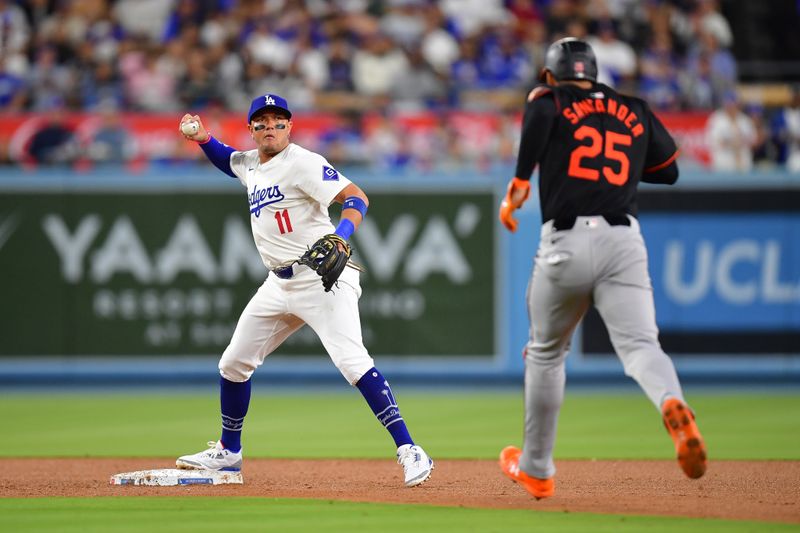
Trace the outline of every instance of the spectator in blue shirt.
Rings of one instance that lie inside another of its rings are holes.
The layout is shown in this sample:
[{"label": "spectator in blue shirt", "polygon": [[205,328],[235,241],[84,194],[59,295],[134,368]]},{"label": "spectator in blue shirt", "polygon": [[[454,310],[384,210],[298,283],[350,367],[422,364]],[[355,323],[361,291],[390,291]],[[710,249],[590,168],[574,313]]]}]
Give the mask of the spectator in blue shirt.
[{"label": "spectator in blue shirt", "polygon": [[94,110],[104,106],[112,106],[117,109],[123,108],[125,101],[123,84],[115,66],[110,62],[99,62],[92,69],[82,72],[80,80],[80,87],[81,107],[86,110]]},{"label": "spectator in blue shirt", "polygon": [[27,97],[27,87],[24,79],[6,70],[5,65],[5,61],[0,61],[0,111],[6,112],[21,111],[26,103]]},{"label": "spectator in blue shirt", "polygon": [[668,32],[662,32],[653,36],[653,41],[641,56],[640,61],[641,78],[639,91],[641,96],[655,109],[664,110],[676,110],[680,107],[681,101],[680,86],[678,76],[677,60],[673,54],[670,36]]},{"label": "spectator in blue shirt", "polygon": [[484,40],[480,65],[480,77],[485,88],[509,88],[520,87],[527,83],[534,75],[532,62],[522,44],[506,27],[490,36]]},{"label": "spectator in blue shirt", "polygon": [[172,12],[167,20],[162,40],[164,44],[180,36],[184,29],[189,28],[200,28],[204,21],[204,14],[195,0],[180,0],[177,6]]}]

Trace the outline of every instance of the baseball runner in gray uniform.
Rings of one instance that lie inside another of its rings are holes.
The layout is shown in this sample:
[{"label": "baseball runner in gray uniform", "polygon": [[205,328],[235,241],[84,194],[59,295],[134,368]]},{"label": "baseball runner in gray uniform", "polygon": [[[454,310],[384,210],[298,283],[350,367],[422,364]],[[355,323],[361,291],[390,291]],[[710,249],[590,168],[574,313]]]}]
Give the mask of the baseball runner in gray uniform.
[{"label": "baseball runner in gray uniform", "polygon": [[660,347],[646,250],[637,219],[636,199],[638,182],[673,184],[678,178],[676,143],[642,99],[620,95],[609,87],[596,82],[597,66],[593,50],[586,42],[569,38],[558,41],[549,48],[540,78],[543,83],[532,90],[526,104],[516,172],[500,210],[500,221],[513,233],[518,225],[512,214],[528,199],[533,168],[538,164],[542,218],[541,239],[527,293],[531,335],[525,349],[525,416],[523,448],[508,446],[500,454],[501,470],[539,500],[555,493],[553,452],[558,416],[564,395],[565,377],[564,364],[572,334],[589,307],[594,304],[607,327],[613,345],[627,375],[635,379],[658,410],[675,444],[679,465],[689,478],[700,478],[706,470],[706,447],[683,394],[673,363]]}]

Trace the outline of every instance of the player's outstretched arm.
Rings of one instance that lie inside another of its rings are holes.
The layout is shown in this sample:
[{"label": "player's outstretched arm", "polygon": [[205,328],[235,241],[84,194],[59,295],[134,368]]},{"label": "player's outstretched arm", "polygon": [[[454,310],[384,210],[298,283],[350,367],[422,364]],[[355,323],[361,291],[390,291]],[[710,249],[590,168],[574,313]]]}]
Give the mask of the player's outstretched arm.
[{"label": "player's outstretched arm", "polygon": [[181,118],[179,129],[183,136],[187,139],[198,143],[205,154],[212,163],[220,170],[232,177],[237,177],[233,172],[230,165],[230,156],[236,149],[222,143],[213,137],[206,129],[198,115],[192,115],[188,113]]}]

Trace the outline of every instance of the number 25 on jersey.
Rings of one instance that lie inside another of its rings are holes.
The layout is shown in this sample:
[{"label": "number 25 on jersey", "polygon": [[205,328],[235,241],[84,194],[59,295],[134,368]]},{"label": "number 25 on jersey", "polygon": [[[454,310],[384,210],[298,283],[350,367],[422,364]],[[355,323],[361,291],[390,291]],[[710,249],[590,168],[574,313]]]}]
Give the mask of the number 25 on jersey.
[{"label": "number 25 on jersey", "polygon": [[582,167],[583,159],[594,159],[603,151],[606,158],[619,163],[619,172],[608,166],[602,166],[602,175],[611,185],[622,186],[627,182],[629,177],[630,163],[627,154],[617,149],[620,147],[629,146],[633,143],[631,136],[610,131],[605,131],[605,143],[602,135],[596,128],[584,125],[577,129],[574,134],[575,139],[581,141],[588,139],[591,143],[576,147],[571,153],[568,171],[570,177],[598,182],[600,173],[597,169]]}]

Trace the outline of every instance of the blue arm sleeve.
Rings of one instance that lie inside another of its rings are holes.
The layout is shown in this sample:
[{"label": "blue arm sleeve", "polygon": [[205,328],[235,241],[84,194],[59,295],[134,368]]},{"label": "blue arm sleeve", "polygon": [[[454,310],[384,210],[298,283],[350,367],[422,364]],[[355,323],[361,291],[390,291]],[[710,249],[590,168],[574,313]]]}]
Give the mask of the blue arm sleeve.
[{"label": "blue arm sleeve", "polygon": [[237,177],[233,172],[230,166],[230,156],[235,150],[231,147],[219,141],[212,136],[209,136],[209,140],[199,145],[210,161],[219,169],[230,176],[235,178]]},{"label": "blue arm sleeve", "polygon": [[348,240],[354,231],[355,229],[354,224],[348,219],[342,219],[341,221],[335,230],[334,234],[335,233],[342,237],[344,240]]}]

